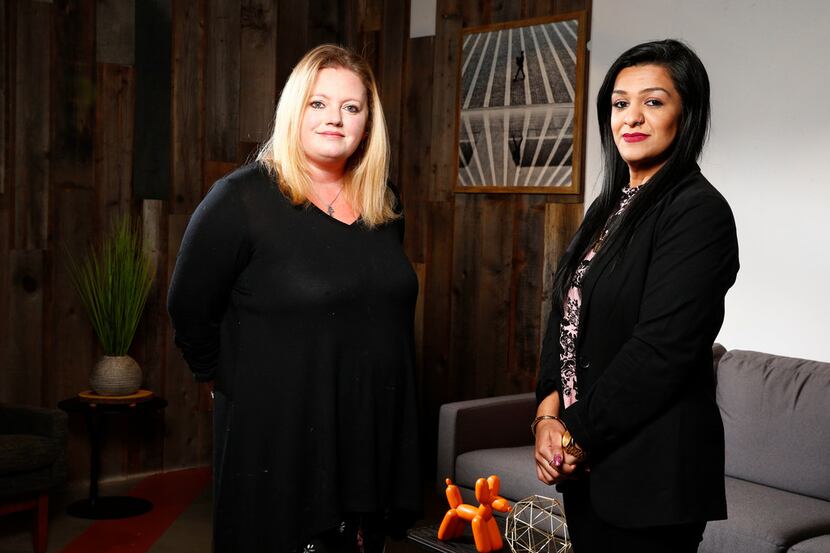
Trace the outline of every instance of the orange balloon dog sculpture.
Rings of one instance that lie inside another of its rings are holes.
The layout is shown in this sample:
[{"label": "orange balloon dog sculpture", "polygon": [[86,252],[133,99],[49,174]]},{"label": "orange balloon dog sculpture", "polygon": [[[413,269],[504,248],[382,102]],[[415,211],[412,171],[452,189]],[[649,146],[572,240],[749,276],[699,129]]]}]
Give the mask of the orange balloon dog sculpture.
[{"label": "orange balloon dog sculpture", "polygon": [[448,477],[447,482],[446,494],[450,507],[443,520],[438,531],[438,540],[447,540],[462,535],[465,521],[471,523],[476,548],[479,553],[487,553],[501,548],[503,544],[501,534],[492,512],[494,509],[500,512],[507,512],[512,510],[507,500],[499,496],[499,478],[495,474],[486,479],[480,478],[476,481],[475,493],[476,499],[480,504],[478,508],[471,505],[462,503],[461,492]]}]

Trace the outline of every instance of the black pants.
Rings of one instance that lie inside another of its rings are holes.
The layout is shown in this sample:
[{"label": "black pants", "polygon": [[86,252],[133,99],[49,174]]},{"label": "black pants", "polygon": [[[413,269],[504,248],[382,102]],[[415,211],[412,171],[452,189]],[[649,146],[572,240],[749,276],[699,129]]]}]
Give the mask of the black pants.
[{"label": "black pants", "polygon": [[696,553],[702,537],[706,522],[643,528],[622,528],[614,526],[599,518],[591,505],[589,479],[569,482],[566,490],[563,494],[568,527],[574,553]]}]

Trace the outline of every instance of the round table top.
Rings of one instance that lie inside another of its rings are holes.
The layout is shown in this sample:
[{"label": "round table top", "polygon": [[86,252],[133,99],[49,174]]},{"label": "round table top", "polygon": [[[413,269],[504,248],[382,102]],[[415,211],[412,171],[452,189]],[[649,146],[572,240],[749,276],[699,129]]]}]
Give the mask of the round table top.
[{"label": "round table top", "polygon": [[135,394],[123,396],[101,396],[87,390],[73,397],[59,401],[58,407],[67,412],[87,412],[92,409],[118,412],[127,411],[131,409],[148,410],[154,410],[166,408],[168,401],[148,390],[140,390]]},{"label": "round table top", "polygon": [[91,390],[86,390],[79,393],[78,396],[81,400],[90,403],[104,403],[109,404],[134,403],[138,403],[150,400],[155,396],[151,390],[141,389],[131,394],[119,396],[110,396],[97,394]]}]

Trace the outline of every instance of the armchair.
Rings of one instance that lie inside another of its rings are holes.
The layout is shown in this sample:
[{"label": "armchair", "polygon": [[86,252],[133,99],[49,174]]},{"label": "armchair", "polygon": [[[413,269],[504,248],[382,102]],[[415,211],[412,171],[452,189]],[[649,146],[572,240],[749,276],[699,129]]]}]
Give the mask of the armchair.
[{"label": "armchair", "polygon": [[45,553],[47,547],[48,523],[48,493],[50,489],[64,482],[67,476],[67,442],[68,438],[67,415],[61,411],[36,407],[0,404],[0,515],[27,510],[34,510],[33,544],[35,553]]}]

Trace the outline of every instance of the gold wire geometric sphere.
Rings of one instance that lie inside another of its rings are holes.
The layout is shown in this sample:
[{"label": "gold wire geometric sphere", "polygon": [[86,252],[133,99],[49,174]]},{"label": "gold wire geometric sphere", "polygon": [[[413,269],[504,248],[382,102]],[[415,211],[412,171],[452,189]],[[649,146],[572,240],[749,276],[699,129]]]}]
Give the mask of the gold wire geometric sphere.
[{"label": "gold wire geometric sphere", "polygon": [[507,516],[505,528],[505,537],[512,553],[571,553],[572,549],[563,508],[557,500],[542,496],[535,495],[524,499],[514,504],[512,512]]}]

